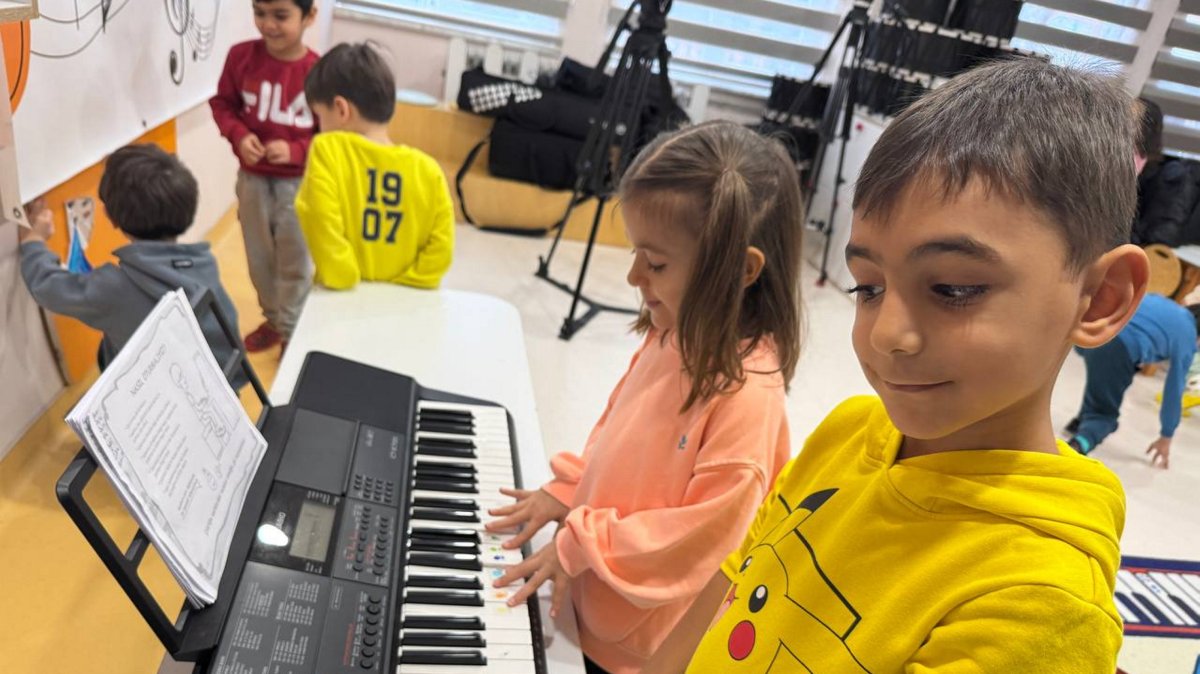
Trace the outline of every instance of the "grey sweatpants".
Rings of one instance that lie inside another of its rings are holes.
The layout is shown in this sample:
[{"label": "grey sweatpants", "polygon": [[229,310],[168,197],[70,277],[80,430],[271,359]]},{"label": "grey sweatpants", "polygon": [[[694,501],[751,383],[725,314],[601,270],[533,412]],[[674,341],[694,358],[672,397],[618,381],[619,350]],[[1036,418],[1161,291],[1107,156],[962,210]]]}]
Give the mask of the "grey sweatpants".
[{"label": "grey sweatpants", "polygon": [[264,177],[239,170],[236,188],[239,214],[250,274],[265,319],[286,339],[290,339],[311,286],[314,267],[294,209],[294,201],[300,182],[299,178]]}]

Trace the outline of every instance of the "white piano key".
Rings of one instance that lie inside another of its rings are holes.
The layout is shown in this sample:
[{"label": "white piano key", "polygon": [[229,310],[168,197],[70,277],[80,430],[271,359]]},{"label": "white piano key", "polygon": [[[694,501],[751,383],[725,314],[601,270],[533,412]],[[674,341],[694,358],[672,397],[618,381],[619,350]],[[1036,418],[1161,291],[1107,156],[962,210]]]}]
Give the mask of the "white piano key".
[{"label": "white piano key", "polygon": [[401,618],[408,616],[446,616],[479,617],[487,627],[509,629],[530,629],[529,612],[527,605],[523,604],[515,607],[509,607],[505,604],[488,602],[482,607],[442,606],[411,604],[400,604]]},{"label": "white piano key", "polygon": [[401,640],[404,635],[435,634],[450,632],[455,632],[467,634],[474,633],[480,634],[488,644],[525,645],[532,645],[533,641],[532,633],[527,630],[499,629],[486,629],[478,631],[458,630],[418,629],[401,629]]},{"label": "white piano key", "polygon": [[468,464],[475,468],[475,472],[480,475],[490,475],[512,479],[513,475],[511,465],[503,466],[497,463],[479,462],[473,459],[465,458],[446,457],[431,455],[421,455],[416,457],[417,462],[446,465]]},{"label": "white piano key", "polygon": [[1136,623],[1140,622],[1136,615],[1131,611],[1125,607],[1123,603],[1119,601],[1115,601],[1114,603],[1123,621],[1127,623],[1131,622]]},{"label": "white piano key", "polygon": [[512,660],[533,661],[533,651],[531,645],[517,644],[493,644],[489,642],[484,648],[468,648],[462,649],[433,646],[402,646],[397,652],[406,652],[460,650],[470,650],[482,652],[487,659],[489,666],[493,661]]},{"label": "white piano key", "polygon": [[1200,613],[1200,589],[1198,589],[1187,582],[1186,576],[1191,575],[1181,572],[1172,572],[1167,575],[1178,589],[1182,597],[1195,612]]},{"label": "white piano key", "polygon": [[471,441],[476,444],[477,448],[481,446],[490,448],[505,449],[511,448],[511,440],[507,433],[502,433],[498,431],[488,431],[478,431],[468,434],[457,434],[432,431],[416,431],[416,440],[419,444],[423,440],[443,440],[459,442]]},{"label": "white piano key", "polygon": [[1184,624],[1177,608],[1168,606],[1164,602],[1160,594],[1165,594],[1160,587],[1144,574],[1135,574],[1122,568],[1118,573],[1118,577],[1124,577],[1126,583],[1138,589],[1140,595],[1152,604],[1173,624]]},{"label": "white piano key", "polygon": [[419,411],[427,409],[469,413],[476,418],[502,418],[507,419],[507,414],[504,408],[499,406],[490,406],[428,400],[419,400],[417,406]]},{"label": "white piano key", "polygon": [[520,550],[512,550],[504,549],[497,545],[482,545],[480,552],[482,561],[486,567],[505,567],[520,563],[525,559]]},{"label": "white piano key", "polygon": [[1160,599],[1174,611],[1179,620],[1190,626],[1197,626],[1197,622],[1173,600],[1171,596],[1175,596],[1187,605],[1189,598],[1174,587],[1174,583],[1162,573],[1156,572],[1145,574],[1149,577],[1147,585],[1153,584],[1152,589],[1156,589]]},{"label": "white piano key", "polygon": [[1193,611],[1200,612],[1200,602],[1189,586],[1182,579],[1180,573],[1152,571],[1150,575],[1172,596],[1176,598]]},{"label": "white piano key", "polygon": [[451,522],[436,520],[423,520],[410,518],[409,523],[411,527],[446,529],[454,529],[471,530],[477,532],[484,532],[485,522],[474,523],[466,522]]},{"label": "white piano key", "polygon": [[[503,576],[503,569],[497,568],[486,568],[481,572],[465,570],[451,570],[438,567],[430,567],[418,565],[405,565],[406,579],[408,575],[453,575],[474,576],[478,578],[484,589],[491,590],[494,582]],[[518,579],[506,587],[517,588],[525,581]]]},{"label": "white piano key", "polygon": [[1157,618],[1138,602],[1135,596],[1135,584],[1137,588],[1136,592],[1140,594],[1147,594],[1147,592],[1137,580],[1129,573],[1129,578],[1134,584],[1128,583],[1126,578],[1122,576],[1120,569],[1115,579],[1116,590],[1121,592],[1128,597],[1128,599],[1136,605],[1138,610],[1142,612],[1152,623],[1157,624],[1160,622]]},{"label": "white piano key", "polygon": [[476,495],[421,489],[412,489],[410,493],[412,500],[419,497],[428,498],[467,500],[473,500],[485,515],[488,509],[501,507],[512,504],[512,499],[496,492],[492,494],[482,493]]},{"label": "white piano key", "polygon": [[1200,575],[1189,573],[1184,574],[1180,574],[1190,587],[1198,593],[1200,593]]},{"label": "white piano key", "polygon": [[513,474],[511,454],[503,452],[494,455],[482,454],[477,452],[476,457],[441,457],[437,455],[419,452],[415,455],[418,461],[437,458],[443,458],[449,461],[473,463],[478,468],[486,467],[497,472],[502,471]]},{"label": "white piano key", "polygon": [[498,660],[494,662],[490,661],[485,666],[427,665],[399,664],[396,669],[396,674],[534,674],[536,670],[535,665],[532,661],[504,660]]},{"label": "white piano key", "polygon": [[1175,625],[1188,624],[1195,625],[1178,606],[1171,601],[1170,596],[1149,574],[1141,573],[1135,575],[1150,592],[1149,598],[1168,618]]}]

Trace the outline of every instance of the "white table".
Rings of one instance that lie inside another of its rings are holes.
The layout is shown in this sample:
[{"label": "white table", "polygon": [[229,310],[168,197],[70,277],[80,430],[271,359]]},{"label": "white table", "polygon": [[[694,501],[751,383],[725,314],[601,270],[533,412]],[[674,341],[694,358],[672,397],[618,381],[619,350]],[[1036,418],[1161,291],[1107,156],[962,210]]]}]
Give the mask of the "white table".
[{"label": "white table", "polygon": [[[362,284],[352,291],[312,290],[269,395],[273,406],[288,403],[307,352],[321,351],[413,377],[421,386],[492,401],[507,407],[515,422],[521,472],[525,486],[539,486],[551,477],[539,427],[520,317],[515,307],[499,299],[475,293],[448,290],[428,291],[387,284]],[[548,617],[549,587],[544,587],[541,600],[548,671],[554,674],[584,673],[573,610],[563,610],[554,622]],[[533,540],[536,548],[550,541],[549,526]]]}]

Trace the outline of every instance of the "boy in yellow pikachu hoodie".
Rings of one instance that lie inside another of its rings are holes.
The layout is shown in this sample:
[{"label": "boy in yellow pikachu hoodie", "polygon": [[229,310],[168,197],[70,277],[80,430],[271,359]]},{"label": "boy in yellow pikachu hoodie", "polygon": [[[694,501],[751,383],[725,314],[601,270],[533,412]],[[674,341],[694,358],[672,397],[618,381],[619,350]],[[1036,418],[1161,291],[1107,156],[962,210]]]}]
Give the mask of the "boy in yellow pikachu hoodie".
[{"label": "boy in yellow pikachu hoodie", "polygon": [[1056,439],[1050,416],[1050,397],[1061,365],[1073,346],[1096,348],[1116,336],[1144,295],[1149,268],[1142,250],[1127,243],[1136,197],[1133,152],[1133,102],[1116,81],[1030,59],[993,63],[963,74],[911,106],[890,125],[869,155],[857,185],[847,261],[859,287],[853,341],[860,365],[879,397],[854,398],[835,409],[777,479],[740,549],[727,559],[644,672],[870,674],[1045,673],[1112,674],[1123,628],[1112,598],[1125,510],[1121,483],[1109,470]]}]

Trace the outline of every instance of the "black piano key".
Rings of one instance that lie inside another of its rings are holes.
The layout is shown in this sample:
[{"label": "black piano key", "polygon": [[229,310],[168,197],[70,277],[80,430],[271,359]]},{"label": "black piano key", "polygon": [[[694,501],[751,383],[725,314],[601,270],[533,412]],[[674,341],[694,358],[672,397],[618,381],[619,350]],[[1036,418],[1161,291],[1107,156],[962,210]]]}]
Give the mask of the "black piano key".
[{"label": "black piano key", "polygon": [[426,408],[418,411],[418,419],[436,419],[453,421],[468,422],[474,421],[475,417],[472,412],[463,410],[451,410]]},{"label": "black piano key", "polygon": [[475,450],[471,448],[452,447],[441,445],[431,445],[423,443],[418,443],[416,452],[417,456],[439,456],[449,458],[468,459],[472,459],[476,458]]},{"label": "black piano key", "polygon": [[411,510],[412,519],[419,520],[425,520],[468,523],[479,523],[480,519],[477,512],[468,510],[464,511],[444,509],[440,508],[424,508],[416,507]]},{"label": "black piano key", "polygon": [[429,461],[422,461],[418,460],[415,465],[418,471],[424,467],[427,468],[452,469],[465,472],[477,473],[477,468],[475,464],[468,462],[445,462],[439,461],[435,462]]},{"label": "black piano key", "polygon": [[423,466],[418,464],[415,469],[415,476],[419,478],[438,479],[447,479],[457,481],[471,482],[477,481],[478,475],[474,470],[465,470],[454,468],[449,468],[437,467],[436,464]]},{"label": "black piano key", "polygon": [[473,424],[469,423],[463,423],[422,418],[418,421],[417,430],[419,431],[471,436],[475,434],[475,429]]},{"label": "black piano key", "polygon": [[479,545],[473,542],[444,538],[412,538],[409,542],[409,549],[416,551],[445,552],[457,552],[479,554]]},{"label": "black piano key", "polygon": [[412,574],[406,578],[405,583],[406,587],[416,587],[473,590],[483,590],[483,584],[478,576],[468,575],[454,575],[450,574],[444,575]]},{"label": "black piano key", "polygon": [[457,553],[423,552],[410,552],[409,557],[409,563],[413,565],[473,571],[483,571],[481,559],[476,555]]},{"label": "black piano key", "polygon": [[414,488],[420,490],[470,494],[479,494],[479,489],[478,484],[473,482],[467,482],[429,479],[425,478],[418,474],[414,482]]},{"label": "black piano key", "polygon": [[1172,621],[1145,596],[1140,593],[1134,592],[1133,595],[1135,599],[1141,606],[1144,610],[1158,620],[1159,624],[1172,624]]},{"label": "black piano key", "polygon": [[487,665],[487,659],[481,652],[468,650],[458,651],[443,651],[411,650],[401,649],[399,660],[401,664],[455,665],[464,666],[483,666]]},{"label": "black piano key", "polygon": [[481,539],[477,531],[469,529],[446,529],[430,527],[412,527],[409,534],[414,537],[429,538],[443,538],[459,540],[466,540],[479,543]]},{"label": "black piano key", "polygon": [[483,631],[486,627],[481,618],[473,616],[407,616],[402,619],[402,628],[406,630],[411,629],[427,629],[460,631],[464,630],[475,631]]},{"label": "black piano key", "polygon": [[1178,597],[1173,594],[1169,596],[1173,603],[1193,621],[1200,624],[1200,615],[1195,611],[1186,603]]},{"label": "black piano key", "polygon": [[1140,606],[1127,595],[1119,591],[1115,593],[1117,601],[1125,606],[1128,610],[1134,614],[1136,618],[1135,622],[1143,624],[1150,624],[1153,622],[1147,613],[1144,612]]},{"label": "black piano key", "polygon": [[469,499],[454,499],[434,497],[415,497],[411,504],[416,507],[449,509],[454,510],[478,510],[479,507],[476,501]]},{"label": "black piano key", "polygon": [[433,447],[440,447],[460,449],[475,449],[476,445],[472,440],[452,438],[422,437],[418,439],[418,446],[423,445]]},{"label": "black piano key", "polygon": [[424,646],[458,648],[486,648],[486,641],[482,635],[474,632],[406,632],[401,638],[401,646]]},{"label": "black piano key", "polygon": [[482,607],[484,603],[482,595],[478,591],[450,589],[411,589],[404,592],[404,603],[411,604]]}]

